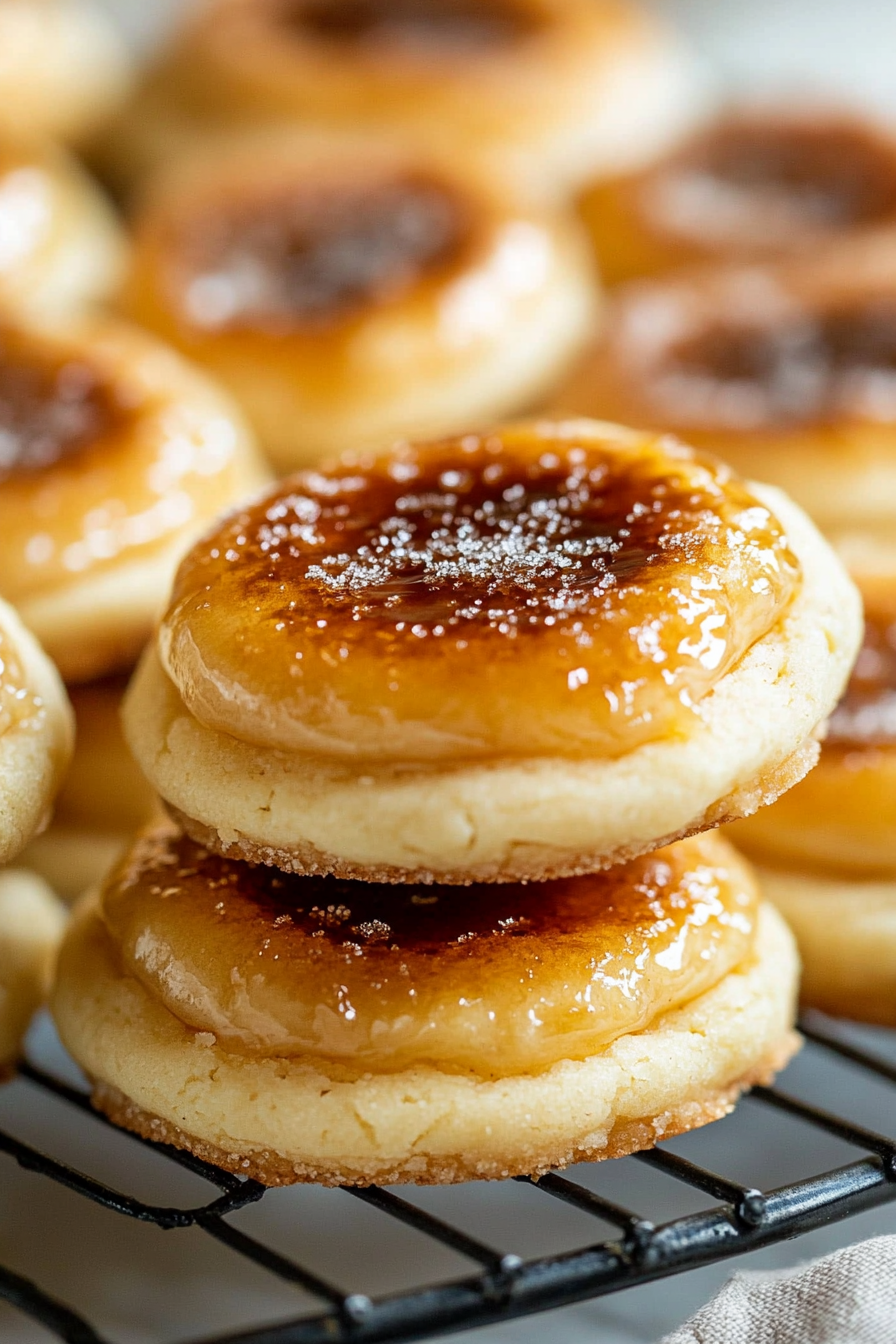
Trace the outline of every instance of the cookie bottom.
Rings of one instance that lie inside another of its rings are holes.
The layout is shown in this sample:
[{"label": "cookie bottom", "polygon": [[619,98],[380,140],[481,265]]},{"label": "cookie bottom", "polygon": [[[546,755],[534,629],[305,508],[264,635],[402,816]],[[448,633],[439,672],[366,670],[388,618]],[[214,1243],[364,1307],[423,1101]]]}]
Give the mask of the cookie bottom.
[{"label": "cookie bottom", "polygon": [[165,809],[191,839],[224,857],[276,867],[284,871],[304,875],[377,882],[465,885],[480,882],[544,881],[586,875],[614,867],[675,842],[739,820],[776,801],[780,795],[801,781],[817,762],[821,750],[814,737],[804,743],[783,762],[754,781],[733,791],[679,830],[651,841],[619,846],[608,851],[558,851],[557,847],[530,841],[513,841],[498,861],[437,870],[428,865],[416,867],[381,863],[362,864],[305,842],[282,847],[260,843],[242,832],[208,826],[165,801]]},{"label": "cookie bottom", "polygon": [[857,1021],[890,1026],[896,1025],[896,877],[873,880],[832,877],[775,869],[759,869],[763,893],[782,913],[796,936],[804,968],[800,996],[804,1005]]},{"label": "cookie bottom", "polygon": [[625,1155],[727,1114],[744,1088],[769,1079],[799,1047],[792,1028],[798,969],[793,938],[772,907],[763,907],[752,958],[690,1004],[661,1016],[648,1030],[620,1038],[599,1054],[580,1061],[562,1061],[541,1073],[500,1078],[444,1072],[430,1063],[391,1074],[354,1074],[322,1060],[241,1056],[221,1049],[213,1034],[190,1031],[120,967],[116,951],[92,900],[80,906],[61,958],[53,1009],[64,1043],[94,1082],[94,1102],[115,1122],[144,1135],[186,1149],[226,1169],[275,1185],[314,1181],[322,1184],[439,1183],[537,1174],[575,1162]]}]

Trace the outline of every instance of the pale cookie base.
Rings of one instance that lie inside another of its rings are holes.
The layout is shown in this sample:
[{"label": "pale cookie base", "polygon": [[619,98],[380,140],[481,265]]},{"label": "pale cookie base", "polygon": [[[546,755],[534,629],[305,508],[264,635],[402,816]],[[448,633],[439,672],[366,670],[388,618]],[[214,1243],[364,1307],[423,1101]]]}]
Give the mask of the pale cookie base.
[{"label": "pale cookie base", "polygon": [[805,1005],[854,1020],[896,1026],[896,878],[870,881],[761,868],[760,879],[764,893],[786,917],[797,939],[803,966],[801,998]]},{"label": "pale cookie base", "polygon": [[799,1042],[792,1030],[798,966],[792,935],[770,906],[761,910],[754,955],[692,1003],[661,1016],[649,1030],[620,1038],[600,1054],[582,1061],[564,1061],[539,1074],[495,1079],[444,1073],[429,1064],[392,1074],[352,1077],[315,1061],[245,1058],[222,1050],[210,1033],[191,1032],[120,968],[114,947],[92,901],[81,905],[61,957],[52,1008],[64,1043],[95,1083],[94,1102],[117,1122],[150,1137],[183,1147],[227,1169],[276,1185],[309,1180],[327,1184],[438,1183],[539,1173],[577,1161],[619,1156],[725,1115],[745,1086],[767,1079],[791,1057]]},{"label": "pale cookie base", "polygon": [[780,624],[756,644],[702,703],[690,737],[647,744],[613,760],[523,759],[445,768],[356,764],[258,748],[202,725],[188,712],[153,651],[146,654],[124,702],[125,737],[145,774],[191,834],[214,850],[300,872],[328,872],[376,880],[411,880],[461,883],[476,880],[519,880],[588,871],[653,849],[668,841],[751,813],[797,781],[816,761],[813,737],[840,697],[861,637],[860,598],[830,548],[800,511],[776,491],[757,485],[754,489],[781,518],[804,568],[804,583]]},{"label": "pale cookie base", "polygon": [[22,1041],[33,1014],[43,1003],[49,991],[53,969],[66,922],[66,913],[44,882],[38,877],[24,870],[8,869],[0,873],[0,1076],[7,1072],[18,1057]]},{"label": "pale cookie base", "polygon": [[74,726],[72,712],[57,671],[11,608],[0,600],[0,631],[9,641],[22,666],[25,685],[30,693],[40,697],[41,705],[33,717],[13,725],[0,735],[0,865],[7,864],[48,820],[53,800],[71,756]]}]

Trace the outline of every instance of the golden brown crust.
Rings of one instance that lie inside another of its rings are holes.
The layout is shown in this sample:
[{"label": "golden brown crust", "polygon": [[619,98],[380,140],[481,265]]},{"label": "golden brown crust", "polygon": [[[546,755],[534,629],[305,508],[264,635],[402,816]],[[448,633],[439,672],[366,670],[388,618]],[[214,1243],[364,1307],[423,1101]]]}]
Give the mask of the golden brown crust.
[{"label": "golden brown crust", "polygon": [[741,786],[677,833],[639,845],[621,846],[607,853],[585,853],[559,862],[555,853],[531,847],[511,849],[504,865],[491,864],[447,871],[421,867],[412,869],[389,865],[371,867],[359,865],[306,843],[282,850],[259,844],[248,837],[224,838],[219,831],[192,818],[167,801],[163,805],[187,835],[213,852],[252,863],[277,867],[285,871],[310,876],[332,875],[338,878],[377,882],[465,885],[480,882],[542,881],[585,875],[624,863],[642,854],[745,817],[771,802],[802,779],[817,762],[820,748],[814,737],[806,742],[786,760],[748,786]]},{"label": "golden brown crust", "polygon": [[428,1158],[422,1168],[419,1154],[412,1157],[409,1166],[400,1163],[386,1167],[373,1164],[361,1171],[356,1165],[317,1167],[290,1162],[269,1149],[236,1154],[191,1136],[174,1125],[141,1109],[114,1087],[100,1081],[93,1085],[92,1104],[114,1123],[152,1141],[172,1145],[222,1169],[273,1186],[312,1182],[328,1186],[382,1184],[443,1184],[486,1179],[504,1179],[518,1175],[540,1176],[579,1161],[597,1161],[626,1156],[724,1117],[733,1110],[740,1096],[754,1085],[768,1085],[802,1046],[798,1033],[790,1031],[749,1071],[732,1083],[652,1117],[618,1121],[611,1130],[606,1142],[594,1147],[584,1144],[546,1150],[534,1161],[471,1161],[463,1156]]}]

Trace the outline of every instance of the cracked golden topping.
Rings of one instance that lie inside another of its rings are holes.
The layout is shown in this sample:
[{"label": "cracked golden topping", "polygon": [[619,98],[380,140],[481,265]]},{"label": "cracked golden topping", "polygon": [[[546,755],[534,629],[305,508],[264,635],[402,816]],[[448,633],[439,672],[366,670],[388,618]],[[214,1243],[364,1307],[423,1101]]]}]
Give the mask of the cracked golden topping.
[{"label": "cracked golden topping", "polygon": [[585,421],[513,426],[495,433],[344,459],[333,468],[301,472],[206,536],[181,564],[159,638],[162,661],[192,713],[204,723],[260,745],[385,761],[511,756],[617,754],[643,741],[687,731],[702,697],[780,619],[800,575],[779,521],[731,472],[673,441]]},{"label": "cracked golden topping", "polygon": [[212,1035],[224,1048],[251,1055],[319,1057],[354,1069],[386,1072],[419,1063],[480,1074],[537,1071],[561,1059],[585,1058],[622,1034],[646,1027],[658,1014],[705,991],[748,955],[754,938],[757,892],[731,849],[716,836],[702,836],[594,876],[521,885],[399,886],[294,876],[212,855],[168,826],[145,835],[109,881],[103,897],[103,916],[126,967],[188,1027]]}]

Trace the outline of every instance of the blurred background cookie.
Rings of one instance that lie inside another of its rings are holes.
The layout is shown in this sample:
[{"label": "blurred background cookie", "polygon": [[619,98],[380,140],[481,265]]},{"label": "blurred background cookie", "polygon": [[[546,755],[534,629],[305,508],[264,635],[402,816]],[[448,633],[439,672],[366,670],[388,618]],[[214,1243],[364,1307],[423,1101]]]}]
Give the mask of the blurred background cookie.
[{"label": "blurred background cookie", "polygon": [[53,800],[71,756],[73,733],[72,712],[57,671],[12,608],[0,600],[0,865],[8,863],[49,819]]},{"label": "blurred background cookie", "polygon": [[730,837],[761,865],[764,889],[790,922],[798,938],[804,966],[802,993],[806,1003],[839,1015],[896,1025],[896,582],[886,592],[881,584],[865,596],[865,640],[844,699],[833,714],[818,767],[777,804],[729,828]]},{"label": "blurred background cookie", "polygon": [[28,1026],[34,1013],[44,1002],[49,992],[55,968],[56,956],[65,926],[66,912],[40,877],[21,869],[0,869],[0,1082],[15,1065]]},{"label": "blurred background cookie", "polygon": [[42,133],[68,141],[81,140],[107,117],[128,91],[131,79],[131,61],[114,25],[91,0],[4,0],[0,7],[0,126],[20,132]]},{"label": "blurred background cookie", "polygon": [[52,333],[0,322],[0,591],[16,605],[68,681],[82,681],[127,669],[139,652],[164,601],[177,559],[198,531],[222,509],[265,480],[264,472],[245,427],[226,397],[174,353],[140,330],[99,318],[76,328]]},{"label": "blurred background cookie", "polygon": [[851,240],[882,226],[896,227],[896,136],[886,123],[827,105],[780,105],[735,110],[698,130],[669,155],[632,174],[599,181],[581,195],[580,207],[605,279],[610,284],[687,265],[768,260],[801,255],[837,240]]},{"label": "blurred background cookie", "polygon": [[0,132],[0,310],[20,318],[41,321],[62,320],[107,298],[120,282],[125,253],[125,234],[98,186],[93,183],[74,158],[50,142],[20,139]]},{"label": "blurred background cookie", "polygon": [[603,334],[558,395],[557,409],[675,432],[719,456],[748,477],[778,484],[802,505],[830,538],[856,555],[856,568],[883,575],[896,569],[896,230],[881,232],[769,266],[715,267],[638,282],[616,289]]},{"label": "blurred background cookie", "polygon": [[156,813],[160,805],[124,742],[120,720],[120,707],[128,676],[118,676],[70,686],[69,694],[75,716],[76,732],[74,755],[56,799],[51,826],[27,845],[19,861],[44,877],[58,895],[72,901],[105,874],[133,834]]},{"label": "blurred background cookie", "polygon": [[247,126],[288,124],[387,133],[431,152],[443,150],[459,165],[474,157],[485,160],[493,173],[508,174],[539,191],[565,189],[589,176],[638,164],[669,143],[694,112],[693,72],[677,41],[657,18],[631,0],[215,0],[192,19],[152,69],[135,98],[108,133],[98,153],[104,168],[118,183],[131,183],[147,170]]},{"label": "blurred background cookie", "polygon": [[533,405],[555,385],[592,331],[596,312],[596,284],[582,233],[571,214],[522,202],[518,193],[458,159],[449,166],[434,152],[407,151],[371,138],[272,135],[252,138],[213,157],[191,162],[149,184],[136,218],[133,263],[122,301],[127,311],[219,377],[241,403],[275,466],[284,471],[351,447],[380,446],[397,437],[429,437],[480,424]]}]

